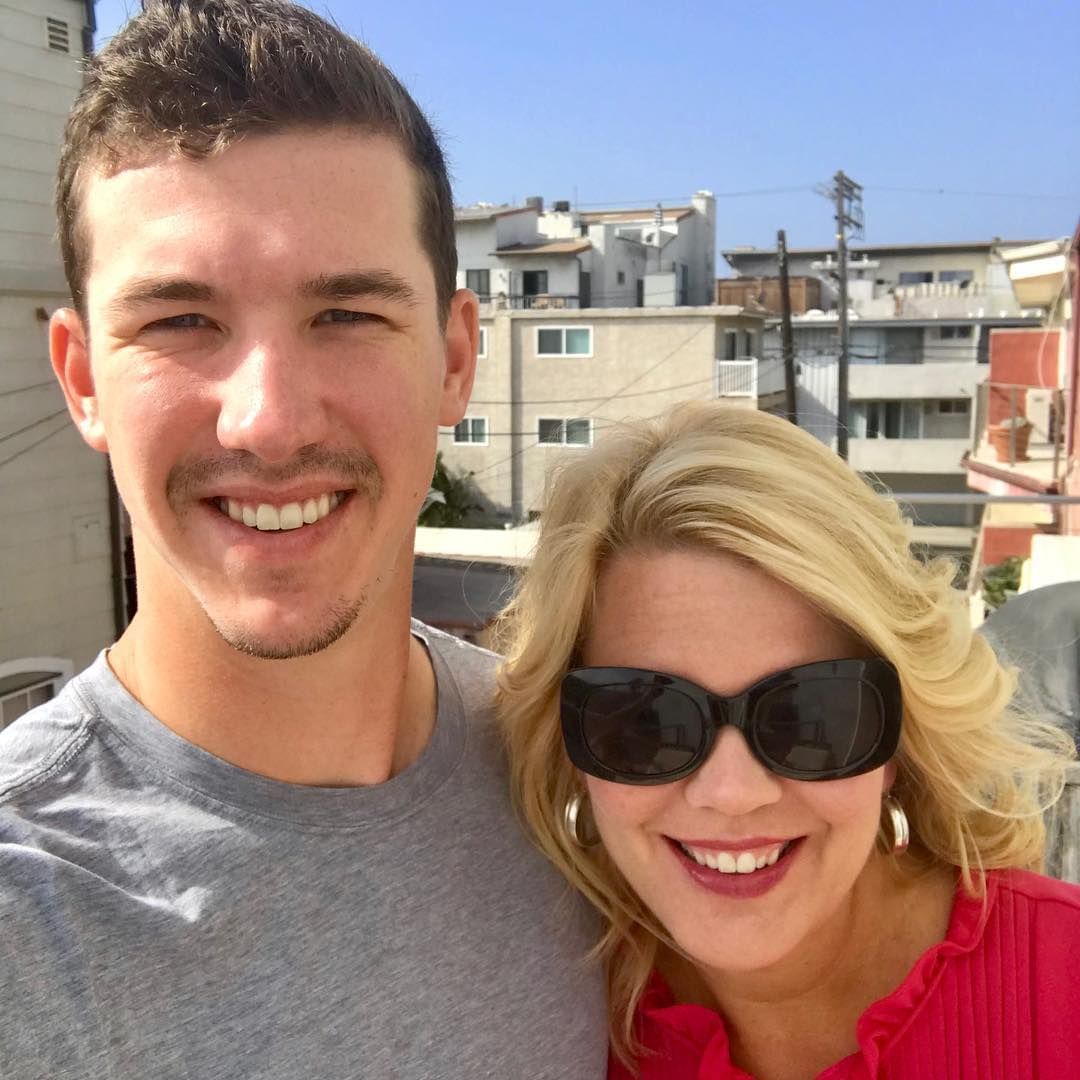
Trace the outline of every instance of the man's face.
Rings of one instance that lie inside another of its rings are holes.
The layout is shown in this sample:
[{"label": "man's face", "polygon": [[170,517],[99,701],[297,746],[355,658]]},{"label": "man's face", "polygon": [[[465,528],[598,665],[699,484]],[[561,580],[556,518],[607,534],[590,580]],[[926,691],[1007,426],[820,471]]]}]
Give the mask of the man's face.
[{"label": "man's face", "polygon": [[468,293],[454,296],[445,334],[439,324],[433,270],[417,236],[417,177],[396,143],[383,137],[327,131],[248,137],[210,160],[157,157],[109,176],[93,173],[84,185],[82,218],[89,241],[86,327],[69,311],[53,317],[53,359],[84,437],[93,447],[110,452],[119,490],[133,521],[139,559],[140,603],[203,612],[231,645],[264,656],[301,655],[332,643],[393,578],[411,572],[412,525],[431,478],[438,426],[460,420],[471,387],[477,316]]}]

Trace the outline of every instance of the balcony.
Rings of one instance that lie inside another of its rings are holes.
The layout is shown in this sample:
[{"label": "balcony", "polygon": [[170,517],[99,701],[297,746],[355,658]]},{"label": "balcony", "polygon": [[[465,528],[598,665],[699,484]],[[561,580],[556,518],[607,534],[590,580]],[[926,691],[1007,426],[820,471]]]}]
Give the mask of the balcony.
[{"label": "balcony", "polygon": [[520,294],[510,295],[500,293],[493,295],[479,295],[478,300],[482,306],[486,306],[488,310],[527,309],[576,309],[580,307],[578,294]]},{"label": "balcony", "polygon": [[849,368],[849,398],[854,399],[922,399],[974,397],[979,378],[985,375],[985,364],[981,367],[973,361],[948,361],[939,363],[870,363],[853,363]]},{"label": "balcony", "polygon": [[962,438],[850,438],[848,463],[857,471],[875,473],[899,473],[954,474],[962,472],[962,458],[970,448],[970,440]]},{"label": "balcony", "polygon": [[784,392],[784,372],[782,358],[761,359],[754,357],[742,357],[736,359],[716,361],[716,396],[720,398],[736,398],[749,399],[753,402]]},{"label": "balcony", "polygon": [[930,282],[917,284],[895,286],[892,299],[894,307],[893,316],[899,318],[968,319],[1018,316],[1021,310],[1012,292],[993,290],[974,282]]},{"label": "balcony", "polygon": [[978,387],[976,444],[966,459],[969,487],[993,494],[1018,494],[1028,491],[1057,492],[1064,480],[1067,464],[1064,446],[1065,395],[1063,390],[987,381]]}]

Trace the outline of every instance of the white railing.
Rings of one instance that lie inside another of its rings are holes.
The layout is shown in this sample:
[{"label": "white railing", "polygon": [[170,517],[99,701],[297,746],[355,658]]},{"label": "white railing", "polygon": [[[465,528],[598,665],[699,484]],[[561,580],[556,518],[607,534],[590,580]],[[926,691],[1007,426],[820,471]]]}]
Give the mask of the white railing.
[{"label": "white railing", "polygon": [[758,362],[756,358],[751,357],[732,360],[716,360],[716,397],[749,397],[756,398],[758,394]]}]

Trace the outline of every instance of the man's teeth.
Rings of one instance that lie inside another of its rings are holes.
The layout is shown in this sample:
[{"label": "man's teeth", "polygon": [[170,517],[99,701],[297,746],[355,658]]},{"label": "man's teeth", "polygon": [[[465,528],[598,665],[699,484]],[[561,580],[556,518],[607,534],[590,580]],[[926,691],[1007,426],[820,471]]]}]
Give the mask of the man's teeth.
[{"label": "man's teeth", "polygon": [[342,497],[336,491],[308,499],[304,503],[294,502],[278,507],[265,503],[253,505],[222,497],[217,500],[218,508],[233,520],[261,531],[284,531],[293,530],[307,524],[313,524],[326,517],[340,504]]},{"label": "man's teeth", "polygon": [[680,848],[700,865],[724,873],[749,874],[774,864],[791,842],[785,842],[769,848],[741,851],[717,851],[693,848],[681,843]]}]

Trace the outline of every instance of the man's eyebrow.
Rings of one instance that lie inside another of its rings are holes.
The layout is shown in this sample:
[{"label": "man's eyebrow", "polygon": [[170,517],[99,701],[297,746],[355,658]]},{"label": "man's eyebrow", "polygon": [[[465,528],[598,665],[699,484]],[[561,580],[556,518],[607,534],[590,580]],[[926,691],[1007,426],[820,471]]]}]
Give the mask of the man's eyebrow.
[{"label": "man's eyebrow", "polygon": [[387,270],[351,271],[341,273],[320,275],[303,283],[300,290],[303,296],[322,300],[347,301],[364,297],[374,297],[411,306],[419,305],[420,299],[415,290],[402,278]]},{"label": "man's eyebrow", "polygon": [[106,305],[107,311],[112,314],[122,314],[140,305],[156,302],[168,301],[204,303],[213,300],[216,294],[212,287],[204,283],[182,278],[164,278],[147,277],[134,280],[123,287]]}]

